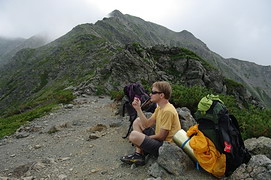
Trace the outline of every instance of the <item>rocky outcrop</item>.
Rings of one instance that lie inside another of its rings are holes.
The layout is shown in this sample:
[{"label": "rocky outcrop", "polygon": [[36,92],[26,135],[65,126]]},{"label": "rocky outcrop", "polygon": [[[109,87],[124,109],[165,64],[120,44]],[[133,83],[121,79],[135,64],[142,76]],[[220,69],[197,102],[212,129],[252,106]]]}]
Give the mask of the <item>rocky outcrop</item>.
[{"label": "rocky outcrop", "polygon": [[[101,89],[105,92],[109,92],[112,90],[122,90],[125,85],[133,82],[137,82],[151,84],[156,81],[161,80],[167,81],[178,84],[182,84],[190,87],[196,85],[206,87],[213,90],[215,92],[225,94],[227,93],[227,86],[221,73],[214,68],[210,67],[205,61],[192,52],[188,50],[176,47],[171,47],[160,45],[147,48],[142,46],[138,43],[131,44],[127,44],[124,50],[119,52],[112,57],[109,63],[102,68],[97,69],[95,75],[89,80],[82,83],[76,88],[77,94],[97,94]],[[247,92],[243,87],[239,87],[238,93],[233,90],[229,93],[232,95],[236,95],[236,99],[242,104],[251,100]]]},{"label": "rocky outcrop", "polygon": [[271,139],[266,137],[260,137],[258,138],[254,138],[248,139],[244,141],[245,145],[249,152],[253,155],[261,154],[264,155],[270,159],[271,159]]},{"label": "rocky outcrop", "polygon": [[180,108],[178,108],[176,109],[179,115],[181,126],[181,128],[185,130],[186,131],[191,127],[195,125],[196,123],[196,121],[191,114],[190,110],[188,108],[184,107]]},{"label": "rocky outcrop", "polygon": [[207,173],[203,173],[197,169],[195,164],[194,163],[186,153],[179,147],[178,147],[173,143],[164,143],[162,147],[160,147],[159,152],[159,156],[157,160],[153,161],[149,167],[148,171],[149,175],[155,178],[160,179],[158,178],[165,179],[190,179],[194,177],[197,177],[197,179],[216,179]]},{"label": "rocky outcrop", "polygon": [[271,178],[271,160],[264,155],[254,155],[256,156],[252,156],[252,157],[248,164],[243,164],[238,168],[237,168],[229,179],[232,180],[243,180],[247,179],[264,180],[270,180]]}]

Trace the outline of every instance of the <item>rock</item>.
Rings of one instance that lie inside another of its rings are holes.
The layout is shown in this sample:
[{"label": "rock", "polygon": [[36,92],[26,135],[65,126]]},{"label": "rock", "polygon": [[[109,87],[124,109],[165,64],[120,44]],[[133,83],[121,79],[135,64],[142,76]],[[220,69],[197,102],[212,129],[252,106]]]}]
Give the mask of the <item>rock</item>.
[{"label": "rock", "polygon": [[264,155],[256,155],[251,158],[247,165],[245,164],[243,164],[233,172],[229,179],[232,180],[246,179],[263,180],[267,180],[271,179],[271,173],[270,169],[271,165],[271,160]]},{"label": "rock", "polygon": [[168,172],[176,176],[180,176],[186,173],[189,169],[194,168],[194,165],[192,161],[188,156],[182,149],[178,147],[174,144],[170,143],[164,143],[163,146],[160,147],[159,152],[159,156],[157,161],[159,165],[163,168]]},{"label": "rock", "polygon": [[132,164],[130,168],[132,170],[136,168],[137,167],[136,164]]},{"label": "rock", "polygon": [[266,137],[259,137],[258,139],[254,138],[248,139],[244,141],[245,145],[245,146],[252,155],[262,154],[267,156],[270,160],[271,158],[271,139]]},{"label": "rock", "polygon": [[88,131],[92,133],[97,132],[97,131],[100,132],[107,129],[107,126],[102,124],[97,124],[96,126],[89,128],[89,130]]},{"label": "rock", "polygon": [[159,165],[156,161],[155,163],[154,163],[149,167],[148,172],[150,176],[151,174],[151,176],[156,178],[159,177],[163,177],[167,172],[160,166]]},{"label": "rock", "polygon": [[42,126],[32,126],[34,127],[30,127],[29,132],[39,132],[42,128]]},{"label": "rock", "polygon": [[45,159],[44,160],[43,158],[42,163],[49,164],[58,164],[56,163],[54,158],[47,158]]},{"label": "rock", "polygon": [[72,126],[70,122],[66,122],[61,124],[57,127],[62,128],[71,128]]},{"label": "rock", "polygon": [[99,139],[97,138],[101,137],[96,134],[93,133],[89,135],[89,140],[88,138],[89,142],[91,140]]},{"label": "rock", "polygon": [[66,180],[67,179],[67,175],[63,174],[62,174],[58,176],[59,180]]},{"label": "rock", "polygon": [[38,144],[33,147],[36,149],[38,149],[42,147],[42,146]]},{"label": "rock", "polygon": [[178,108],[176,109],[179,115],[180,119],[180,121],[182,129],[184,129],[186,131],[192,126],[196,124],[196,122],[192,115],[191,114],[190,110],[188,108],[184,107],[180,108]]},{"label": "rock", "polygon": [[52,134],[57,132],[60,131],[60,128],[55,125],[51,127],[48,131],[49,134]]},{"label": "rock", "polygon": [[155,178],[151,177],[153,178],[148,178],[145,180],[162,180],[161,177]]},{"label": "rock", "polygon": [[29,171],[33,164],[32,162],[30,163],[26,163],[28,164],[22,165],[17,167],[13,170],[12,175],[18,178],[19,178],[24,175],[27,171]]},{"label": "rock", "polygon": [[90,173],[91,171],[91,173],[95,173],[99,171],[98,169],[91,169]]},{"label": "rock", "polygon": [[75,106],[72,104],[68,104],[63,106],[65,107],[63,108],[67,109],[71,109]]},{"label": "rock", "polygon": [[21,138],[25,138],[29,136],[30,134],[27,132],[17,132],[15,135],[15,136],[17,139]]},{"label": "rock", "polygon": [[43,163],[41,162],[36,162],[32,167],[31,169],[36,170],[37,170],[37,171],[42,169],[46,167],[47,166]]},{"label": "rock", "polygon": [[62,157],[64,158],[59,158],[60,161],[63,161],[70,160],[70,157]]},{"label": "rock", "polygon": [[28,176],[30,177],[23,177],[22,180],[32,180],[36,179],[32,176]]},{"label": "rock", "polygon": [[109,127],[114,128],[115,127],[119,127],[123,124],[122,123],[121,121],[117,122],[114,122],[109,124]]}]

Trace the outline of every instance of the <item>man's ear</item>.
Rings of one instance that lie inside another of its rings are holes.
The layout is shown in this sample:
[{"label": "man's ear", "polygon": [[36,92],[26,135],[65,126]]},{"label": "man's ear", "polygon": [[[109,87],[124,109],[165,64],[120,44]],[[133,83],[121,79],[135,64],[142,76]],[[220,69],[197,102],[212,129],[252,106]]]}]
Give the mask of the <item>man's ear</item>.
[{"label": "man's ear", "polygon": [[160,96],[160,98],[164,98],[165,97],[164,93],[161,93]]}]

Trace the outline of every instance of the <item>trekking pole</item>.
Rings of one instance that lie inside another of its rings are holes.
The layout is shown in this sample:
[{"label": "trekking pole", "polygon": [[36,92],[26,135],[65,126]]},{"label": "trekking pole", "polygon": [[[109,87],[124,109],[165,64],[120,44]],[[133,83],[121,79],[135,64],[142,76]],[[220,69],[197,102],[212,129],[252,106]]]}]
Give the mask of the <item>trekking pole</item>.
[{"label": "trekking pole", "polygon": [[151,100],[150,96],[141,106],[141,109],[143,109],[152,102],[149,100]]}]

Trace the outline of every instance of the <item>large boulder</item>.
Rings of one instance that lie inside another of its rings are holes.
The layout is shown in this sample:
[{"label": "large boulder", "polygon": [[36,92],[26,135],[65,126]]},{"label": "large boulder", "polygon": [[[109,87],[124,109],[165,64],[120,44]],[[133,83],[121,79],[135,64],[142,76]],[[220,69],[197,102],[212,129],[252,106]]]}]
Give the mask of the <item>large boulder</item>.
[{"label": "large boulder", "polygon": [[256,156],[252,156],[252,157],[247,165],[246,164],[242,164],[240,167],[235,170],[233,174],[228,178],[231,180],[243,180],[247,179],[262,180],[270,180],[271,178],[271,160],[264,155],[254,155]]},{"label": "large boulder", "polygon": [[244,141],[245,145],[245,146],[252,155],[256,155],[259,154],[266,155],[270,160],[271,158],[271,139],[266,137],[261,137],[257,138],[254,138],[248,139]]},{"label": "large boulder", "polygon": [[187,171],[192,169],[195,168],[195,167],[192,161],[189,157],[182,149],[178,147],[174,144],[170,143],[164,143],[162,147],[160,147],[159,152],[159,156],[157,161],[159,165],[160,166],[164,169],[170,174],[177,176],[179,176],[185,174]]},{"label": "large boulder", "polygon": [[180,108],[178,108],[176,109],[178,113],[180,118],[181,128],[185,130],[186,132],[192,125],[193,127],[196,123],[196,122],[192,115],[191,114],[190,110],[188,108],[184,107]]},{"label": "large boulder", "polygon": [[183,150],[175,145],[176,144],[168,143],[164,143],[162,147],[159,150],[159,156],[157,160],[151,163],[151,165],[148,170],[149,175],[155,178],[160,179],[164,179],[183,180],[194,179],[196,176],[196,179],[205,180],[212,180],[216,179],[215,177],[205,171],[197,169],[195,164],[193,162]]}]

